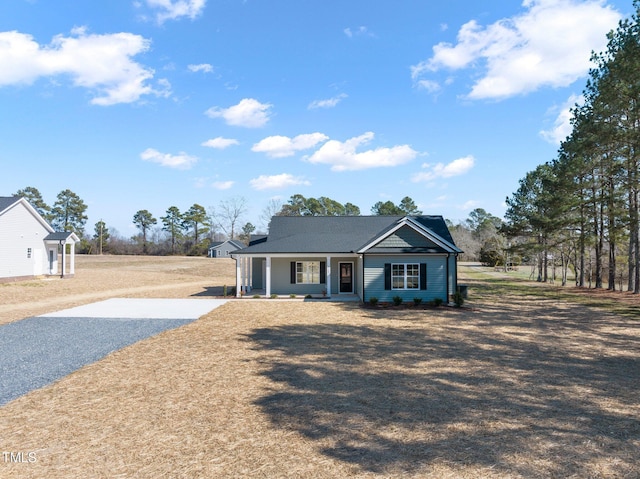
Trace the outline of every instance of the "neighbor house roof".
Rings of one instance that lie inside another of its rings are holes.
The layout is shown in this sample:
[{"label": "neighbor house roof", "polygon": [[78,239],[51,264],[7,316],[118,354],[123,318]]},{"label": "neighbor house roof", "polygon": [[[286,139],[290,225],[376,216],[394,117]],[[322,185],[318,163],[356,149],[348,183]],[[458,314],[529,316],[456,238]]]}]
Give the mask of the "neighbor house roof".
[{"label": "neighbor house roof", "polygon": [[387,233],[412,220],[418,223],[409,225],[440,240],[438,247],[439,252],[460,252],[455,246],[445,222],[441,216],[419,216],[413,217],[393,216],[276,216],[271,219],[269,235],[266,240],[235,252],[234,254],[322,253],[356,253]]},{"label": "neighbor house roof", "polygon": [[75,242],[79,242],[79,239],[75,233],[71,232],[55,232],[51,233],[44,238],[45,241],[67,241],[71,239]]},{"label": "neighbor house roof", "polygon": [[210,245],[209,249],[217,249],[225,244],[229,244],[237,249],[240,249],[244,247],[244,245],[234,240],[225,240],[227,241],[217,242],[212,242]]},{"label": "neighbor house roof", "polygon": [[18,197],[0,197],[0,213],[4,212],[4,211],[15,203],[17,203],[22,198]]}]

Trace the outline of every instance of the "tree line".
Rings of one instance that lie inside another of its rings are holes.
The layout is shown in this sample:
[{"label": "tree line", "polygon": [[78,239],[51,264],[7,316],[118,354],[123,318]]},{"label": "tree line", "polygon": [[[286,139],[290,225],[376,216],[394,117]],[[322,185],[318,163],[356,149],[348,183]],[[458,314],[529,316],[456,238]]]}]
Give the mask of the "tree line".
[{"label": "tree line", "polygon": [[562,283],[566,285],[568,272],[573,269],[578,287],[607,288],[611,290],[622,289],[640,293],[640,78],[640,0],[634,0],[635,14],[619,23],[616,29],[608,34],[608,43],[605,51],[592,54],[593,67],[583,92],[584,103],[574,105],[571,134],[561,144],[556,158],[539,166],[520,180],[518,190],[507,199],[506,224],[502,230],[512,242],[510,250],[537,264],[539,281],[550,280],[550,268],[558,266],[562,273]]},{"label": "tree line", "polygon": [[[181,211],[177,206],[171,206],[158,219],[146,208],[133,213],[132,222],[140,233],[130,238],[122,237],[117,230],[109,227],[102,219],[95,223],[92,234],[85,233],[87,205],[77,194],[67,189],[59,193],[53,206],[48,205],[37,188],[29,186],[16,192],[14,196],[24,197],[55,230],[73,232],[82,240],[76,249],[80,253],[143,254],[173,254],[206,255],[211,244],[216,241],[233,239],[248,243],[252,234],[267,232],[260,231],[250,222],[244,222],[244,217],[248,210],[247,200],[242,197],[236,197],[220,201],[218,205],[208,209],[196,203],[185,211]],[[361,215],[361,209],[350,201],[344,204],[324,196],[316,198],[294,193],[286,203],[272,199],[265,207],[260,217],[267,229],[272,216],[350,216]],[[376,202],[371,209],[372,215],[417,215],[422,214],[411,197],[405,196],[397,205],[390,200]],[[476,251],[475,244],[467,242],[465,234],[460,234],[461,242],[472,245],[471,250]],[[463,224],[456,226],[456,234],[466,231]],[[485,220],[486,214],[483,209],[478,222]]]}]

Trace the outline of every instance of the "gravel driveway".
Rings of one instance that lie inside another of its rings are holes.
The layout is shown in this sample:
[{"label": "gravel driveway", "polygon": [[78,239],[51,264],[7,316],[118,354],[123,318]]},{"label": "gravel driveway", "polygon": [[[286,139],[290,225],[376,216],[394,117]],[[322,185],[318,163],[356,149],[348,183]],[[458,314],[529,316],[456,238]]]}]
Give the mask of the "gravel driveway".
[{"label": "gravel driveway", "polygon": [[191,322],[227,302],[223,300],[195,299],[111,299],[105,301],[19,321],[0,326],[0,407],[32,390],[45,386],[84,366],[100,359],[112,352],[166,330],[175,328]]}]

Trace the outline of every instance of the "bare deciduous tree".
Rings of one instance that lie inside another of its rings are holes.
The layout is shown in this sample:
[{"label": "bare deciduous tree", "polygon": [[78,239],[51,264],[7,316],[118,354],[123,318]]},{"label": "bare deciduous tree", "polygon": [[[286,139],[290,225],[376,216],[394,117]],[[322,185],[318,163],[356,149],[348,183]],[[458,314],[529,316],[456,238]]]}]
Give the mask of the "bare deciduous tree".
[{"label": "bare deciduous tree", "polygon": [[260,218],[263,224],[265,229],[268,230],[270,223],[272,217],[278,215],[282,209],[283,203],[280,199],[271,198],[261,213]]},{"label": "bare deciduous tree", "polygon": [[237,196],[226,200],[221,200],[218,207],[210,207],[210,214],[214,223],[222,229],[229,239],[234,239],[236,235],[236,226],[242,217],[247,211],[247,202],[245,198]]}]

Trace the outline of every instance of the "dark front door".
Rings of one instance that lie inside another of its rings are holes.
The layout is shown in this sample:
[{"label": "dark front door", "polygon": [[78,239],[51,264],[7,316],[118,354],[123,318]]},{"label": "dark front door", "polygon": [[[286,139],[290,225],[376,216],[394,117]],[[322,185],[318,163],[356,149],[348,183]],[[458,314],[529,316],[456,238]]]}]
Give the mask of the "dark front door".
[{"label": "dark front door", "polygon": [[340,276],[340,280],[339,293],[353,293],[353,263],[339,263]]}]

